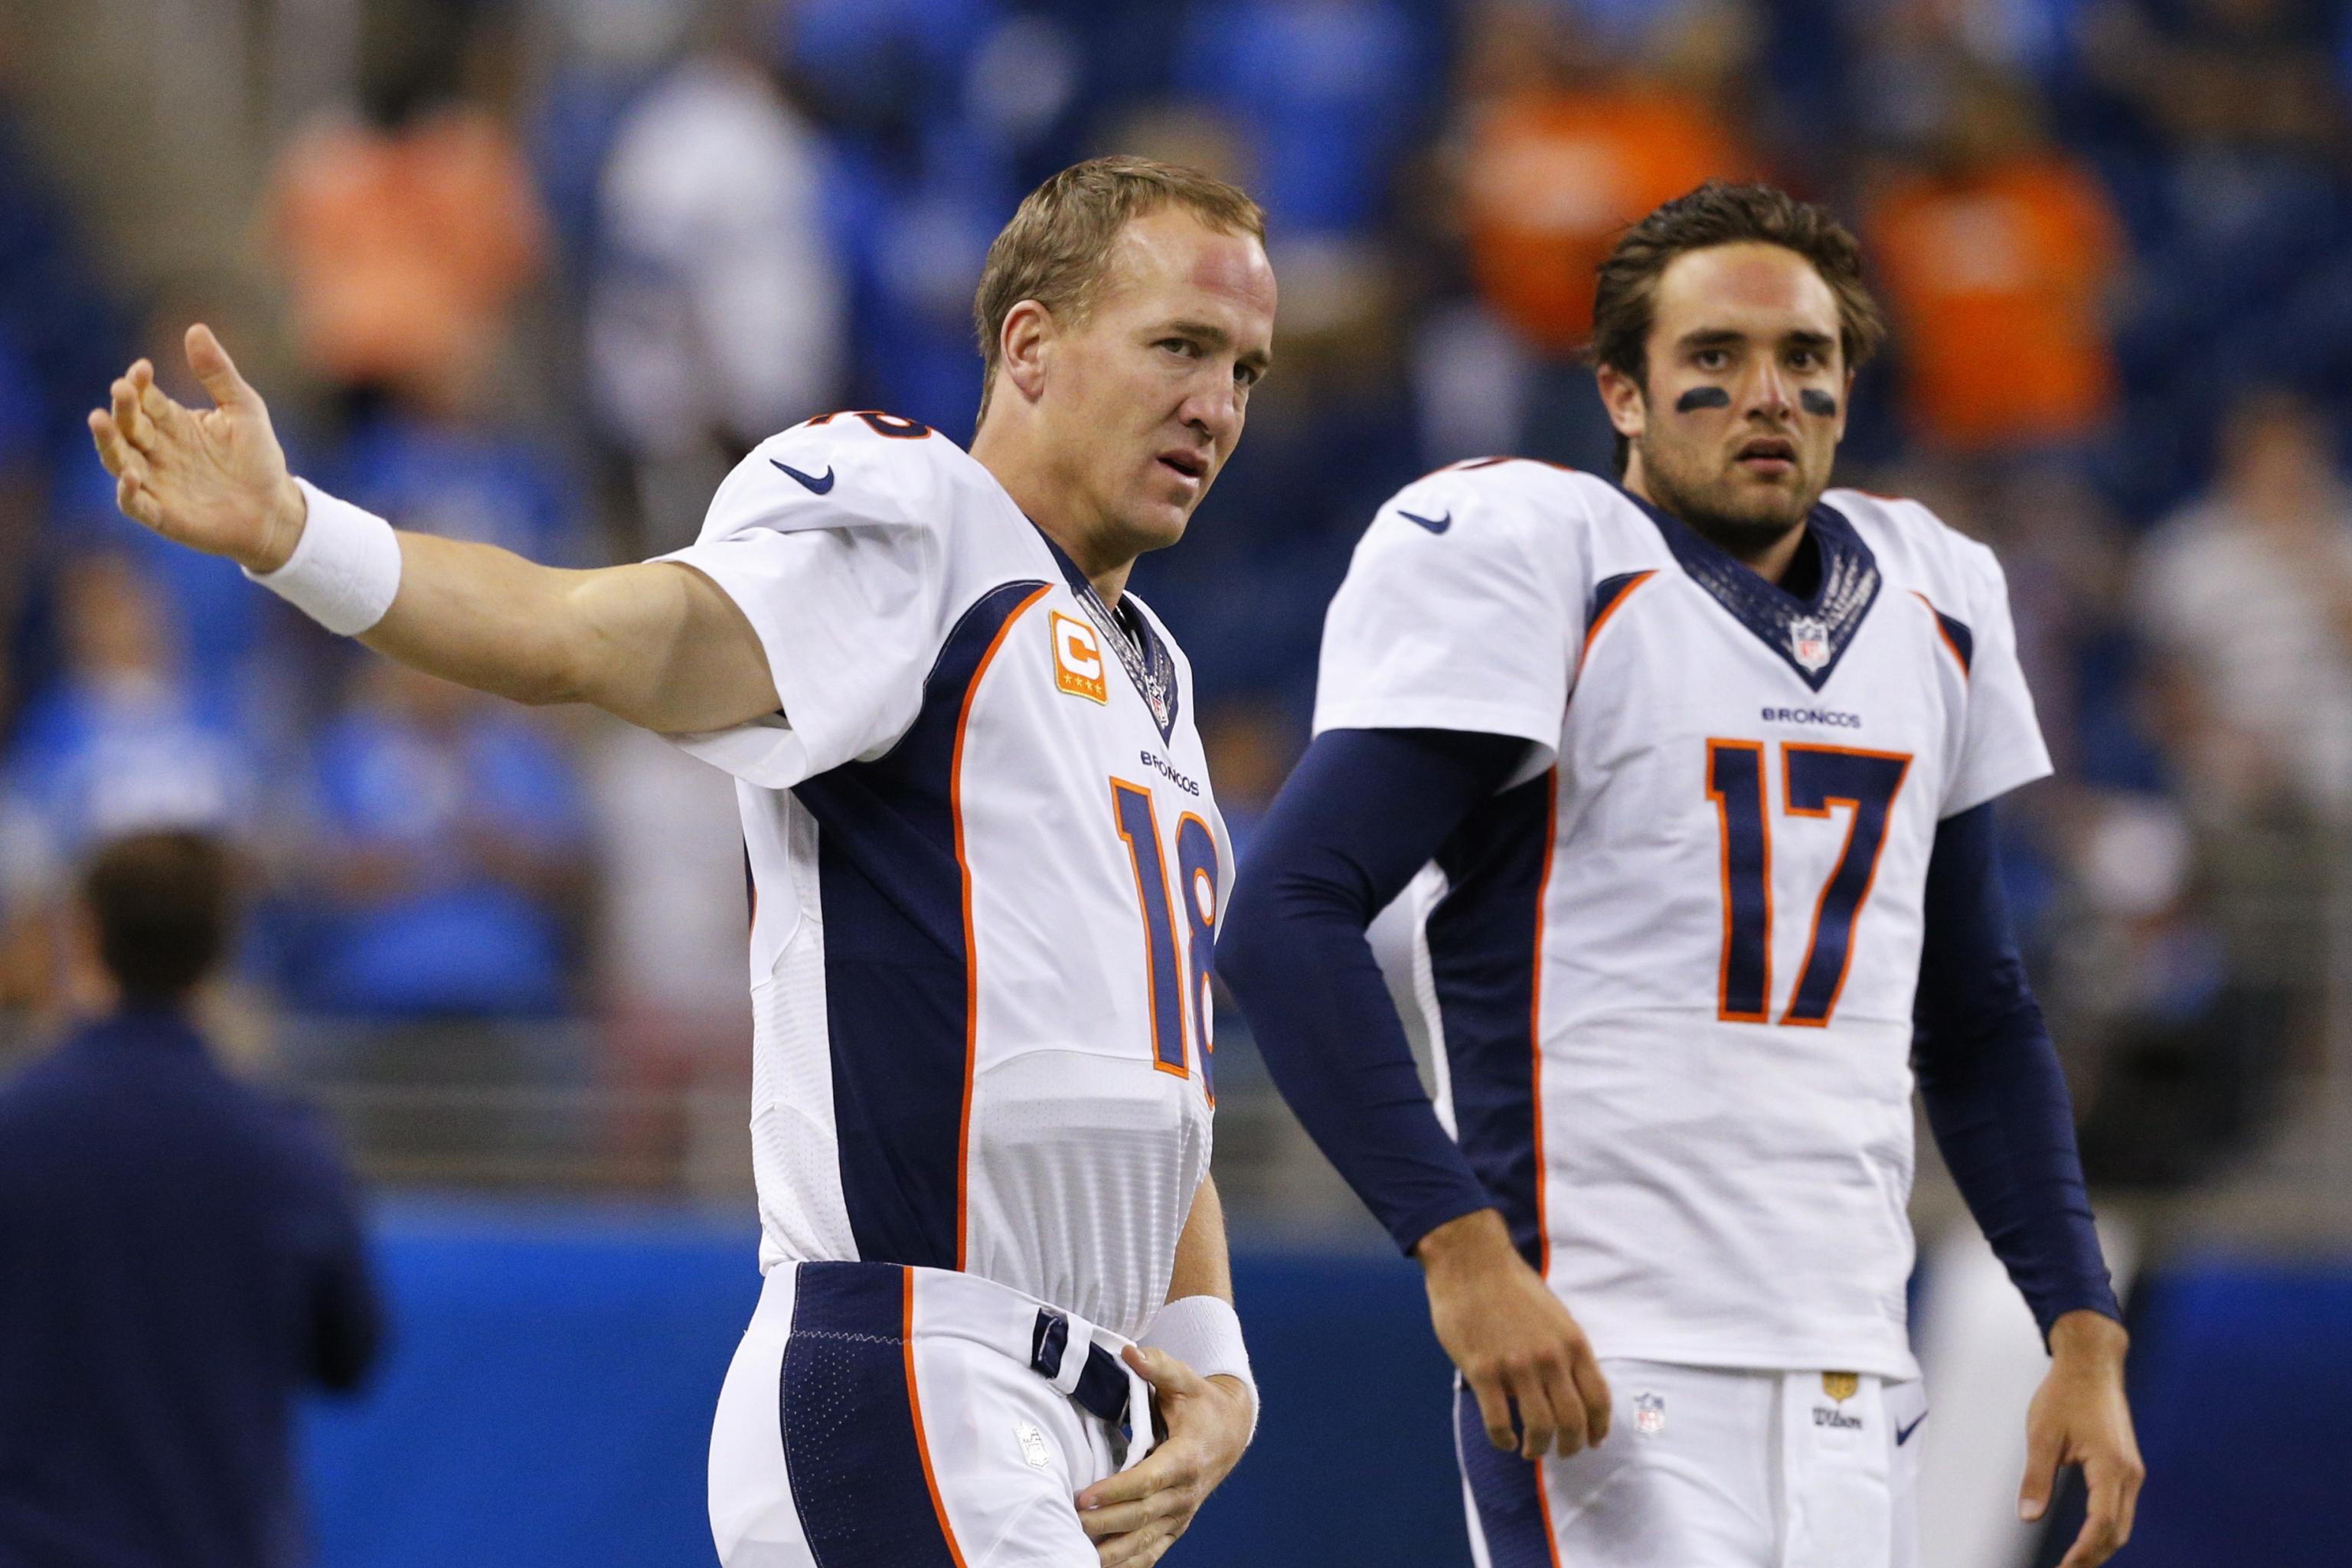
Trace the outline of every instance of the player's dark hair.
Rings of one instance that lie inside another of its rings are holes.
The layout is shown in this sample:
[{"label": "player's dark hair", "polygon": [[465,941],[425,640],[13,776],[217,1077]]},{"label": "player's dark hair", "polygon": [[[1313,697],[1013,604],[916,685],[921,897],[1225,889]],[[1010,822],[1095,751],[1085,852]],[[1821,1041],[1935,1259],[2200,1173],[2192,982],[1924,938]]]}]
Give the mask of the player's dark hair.
[{"label": "player's dark hair", "polygon": [[217,839],[190,831],[153,831],[127,836],[107,843],[89,858],[82,874],[81,895],[96,928],[100,958],[130,1005],[153,1006],[177,1004],[216,966],[228,942],[235,918],[232,857]]},{"label": "player's dark hair", "polygon": [[[1655,286],[1669,264],[1685,254],[1721,245],[1751,242],[1777,245],[1806,258],[1831,289],[1838,305],[1842,357],[1849,374],[1867,362],[1882,344],[1887,329],[1879,309],[1864,283],[1859,242],[1824,207],[1799,200],[1770,185],[1713,181],[1661,205],[1622,234],[1599,269],[1590,355],[1595,363],[1614,369],[1646,387],[1646,345],[1654,323]],[[1629,444],[1622,435],[1616,440],[1616,468],[1621,477],[1626,467]]]},{"label": "player's dark hair", "polygon": [[1129,222],[1171,205],[1182,206],[1218,232],[1248,234],[1264,244],[1265,216],[1255,202],[1237,187],[1197,170],[1134,156],[1112,155],[1079,163],[1052,176],[1027,196],[992,244],[975,296],[973,315],[984,371],[978,419],[984,419],[997,369],[1003,325],[1012,310],[1024,300],[1034,300],[1059,317],[1081,321],[1108,263],[1113,243]]}]

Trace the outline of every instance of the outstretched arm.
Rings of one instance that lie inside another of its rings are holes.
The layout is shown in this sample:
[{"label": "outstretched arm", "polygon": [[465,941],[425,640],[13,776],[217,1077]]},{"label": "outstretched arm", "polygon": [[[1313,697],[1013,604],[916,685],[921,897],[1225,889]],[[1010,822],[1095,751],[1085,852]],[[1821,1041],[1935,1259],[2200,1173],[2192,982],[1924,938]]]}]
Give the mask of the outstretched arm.
[{"label": "outstretched arm", "polygon": [[[776,711],[780,700],[758,636],[733,601],[711,581],[687,566],[661,562],[582,572],[544,567],[496,547],[400,532],[398,593],[383,616],[359,636],[375,650],[442,678],[523,702],[585,701],[651,730],[677,733],[720,729]],[[187,363],[216,406],[193,411],[160,391],[144,359],[112,384],[110,407],[91,413],[88,421],[124,514],[167,538],[265,574],[285,567],[310,524],[308,498],[291,477],[265,405],[208,329],[197,324],[186,333]]]}]

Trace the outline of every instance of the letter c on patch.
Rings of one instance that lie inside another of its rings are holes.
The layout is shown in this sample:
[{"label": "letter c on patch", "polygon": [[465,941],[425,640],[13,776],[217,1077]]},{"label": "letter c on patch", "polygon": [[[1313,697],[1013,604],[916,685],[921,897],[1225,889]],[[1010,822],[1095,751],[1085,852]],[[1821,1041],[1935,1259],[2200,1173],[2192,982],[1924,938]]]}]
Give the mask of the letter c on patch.
[{"label": "letter c on patch", "polygon": [[1050,616],[1057,689],[1064,692],[1084,697],[1098,703],[1108,704],[1108,690],[1098,635],[1091,625],[1056,611]]}]

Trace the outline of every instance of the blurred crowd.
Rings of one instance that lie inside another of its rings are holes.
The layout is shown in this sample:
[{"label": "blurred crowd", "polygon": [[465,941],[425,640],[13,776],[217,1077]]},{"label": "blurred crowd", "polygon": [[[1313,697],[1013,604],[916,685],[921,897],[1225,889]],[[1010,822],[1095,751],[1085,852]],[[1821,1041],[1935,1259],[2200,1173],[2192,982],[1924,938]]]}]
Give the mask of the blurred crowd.
[{"label": "blurred crowd", "polygon": [[44,1005],[47,911],[63,866],[98,837],[152,824],[213,824],[248,847],[262,912],[243,973],[269,1010],[428,1036],[455,1019],[585,1024],[597,1080],[652,1090],[743,1075],[742,876],[725,781],[652,741],[584,716],[508,709],[338,645],[216,563],[165,549],[118,517],[79,420],[133,354],[173,367],[186,321],[211,319],[269,395],[299,470],[398,522],[586,565],[680,545],[724,470],[768,432],[835,407],[885,408],[965,437],[979,390],[970,300],[986,244],[1025,189],[1075,158],[1116,148],[1195,164],[1244,183],[1267,207],[1282,296],[1278,371],[1254,399],[1249,436],[1181,549],[1144,561],[1135,581],[1192,649],[1222,803],[1242,842],[1303,742],[1323,605],[1378,500],[1433,466],[1505,450],[1607,471],[1610,435],[1583,363],[1594,266],[1622,226],[1709,176],[1768,178],[1832,205],[1860,232],[1895,338],[1858,385],[1843,481],[1920,498],[2001,552],[2058,776],[2011,812],[2012,881],[2077,1089],[2095,1177],[2178,1182],[2265,1123],[2289,1075],[2325,1059],[2330,989],[2352,980],[2342,848],[2352,808],[2352,16],[2319,0],[205,0],[191,13],[242,35],[339,16],[342,66],[268,142],[236,258],[124,266],[127,225],[91,205],[109,165],[46,152],[16,59],[0,75],[0,1005]]}]

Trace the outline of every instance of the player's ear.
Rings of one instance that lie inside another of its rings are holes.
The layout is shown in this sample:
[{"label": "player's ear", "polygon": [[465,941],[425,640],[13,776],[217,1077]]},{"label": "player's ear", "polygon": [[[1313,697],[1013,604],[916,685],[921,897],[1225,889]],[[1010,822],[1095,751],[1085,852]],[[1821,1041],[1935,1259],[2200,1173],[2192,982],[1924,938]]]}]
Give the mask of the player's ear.
[{"label": "player's ear", "polygon": [[1636,439],[1643,433],[1646,416],[1646,397],[1639,381],[1611,365],[1601,364],[1596,371],[1600,393],[1613,427],[1618,434],[1629,439]]},{"label": "player's ear", "polygon": [[1034,402],[1042,394],[1047,365],[1053,349],[1056,324],[1049,309],[1035,300],[1023,300],[1013,306],[1006,315],[1000,335],[1000,357],[1003,371],[1024,399]]}]

